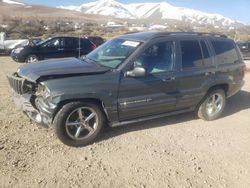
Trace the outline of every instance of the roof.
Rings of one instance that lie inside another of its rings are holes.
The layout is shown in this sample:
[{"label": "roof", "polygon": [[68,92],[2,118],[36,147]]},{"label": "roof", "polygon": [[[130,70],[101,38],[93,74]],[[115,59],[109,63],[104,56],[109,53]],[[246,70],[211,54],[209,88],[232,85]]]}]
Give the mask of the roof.
[{"label": "roof", "polygon": [[227,38],[227,36],[222,34],[216,33],[210,33],[192,32],[134,32],[136,33],[131,33],[120,36],[119,38],[122,38],[127,39],[140,41],[144,42],[151,39],[159,37],[170,36],[201,36],[214,37]]}]

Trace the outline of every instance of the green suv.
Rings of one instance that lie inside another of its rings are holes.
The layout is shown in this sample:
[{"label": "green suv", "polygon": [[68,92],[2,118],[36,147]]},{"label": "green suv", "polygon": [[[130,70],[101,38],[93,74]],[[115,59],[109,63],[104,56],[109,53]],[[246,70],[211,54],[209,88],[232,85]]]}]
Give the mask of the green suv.
[{"label": "green suv", "polygon": [[32,120],[44,126],[54,128],[57,136],[64,144],[77,147],[86,145],[94,141],[106,124],[112,127],[124,125],[135,122],[143,121],[186,112],[195,111],[199,117],[205,120],[213,120],[221,116],[226,104],[226,99],[239,91],[243,85],[243,79],[246,69],[239,50],[234,41],[222,35],[202,33],[178,33],[145,32],[122,35],[105,43],[81,59],[68,58],[44,61],[37,63],[23,65],[12,75],[8,79],[16,100],[21,108]]}]

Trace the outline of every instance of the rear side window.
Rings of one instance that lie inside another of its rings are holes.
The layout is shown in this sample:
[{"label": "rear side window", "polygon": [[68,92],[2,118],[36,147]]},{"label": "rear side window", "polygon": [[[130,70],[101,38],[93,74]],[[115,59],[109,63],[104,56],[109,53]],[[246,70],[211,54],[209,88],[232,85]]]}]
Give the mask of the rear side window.
[{"label": "rear side window", "polygon": [[216,56],[218,64],[231,64],[237,62],[239,59],[234,43],[230,41],[212,41],[212,45],[214,49]]},{"label": "rear side window", "polygon": [[89,39],[82,39],[81,42],[81,46],[86,47],[91,46],[91,43]]},{"label": "rear side window", "polygon": [[65,38],[65,46],[71,48],[77,48],[79,46],[79,42],[78,42],[77,38]]},{"label": "rear side window", "polygon": [[201,41],[200,40],[202,49],[203,55],[204,60],[205,59],[210,57],[208,49],[205,43],[205,41]]},{"label": "rear side window", "polygon": [[209,53],[208,47],[207,46],[205,42],[206,41],[201,40],[200,42],[202,50],[203,60],[203,62],[204,66],[208,67],[209,66],[213,66],[213,62],[210,54]]},{"label": "rear side window", "polygon": [[203,66],[203,62],[201,49],[200,46],[199,41],[195,40],[184,40],[186,41],[181,41],[180,46],[181,44],[182,60],[182,66],[184,69],[189,68],[197,67],[201,67]]}]

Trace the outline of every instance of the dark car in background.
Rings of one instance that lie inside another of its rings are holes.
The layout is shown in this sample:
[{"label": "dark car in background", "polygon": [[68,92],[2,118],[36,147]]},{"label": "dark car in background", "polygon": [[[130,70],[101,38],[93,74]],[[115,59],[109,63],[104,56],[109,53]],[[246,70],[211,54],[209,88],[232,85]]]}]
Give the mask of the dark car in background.
[{"label": "dark car in background", "polygon": [[250,41],[246,42],[239,42],[237,43],[244,58],[245,59],[249,59],[250,57]]},{"label": "dark car in background", "polygon": [[77,57],[88,54],[90,52],[97,47],[87,38],[72,37],[68,37],[62,36],[64,37],[57,37],[49,38],[36,44],[24,46],[16,48],[12,51],[11,56],[15,61],[20,62],[27,62],[25,63],[38,62],[36,61],[52,58]]},{"label": "dark car in background", "polygon": [[90,39],[96,46],[97,47],[104,43],[106,40],[101,37],[97,36],[89,36],[88,39]]}]

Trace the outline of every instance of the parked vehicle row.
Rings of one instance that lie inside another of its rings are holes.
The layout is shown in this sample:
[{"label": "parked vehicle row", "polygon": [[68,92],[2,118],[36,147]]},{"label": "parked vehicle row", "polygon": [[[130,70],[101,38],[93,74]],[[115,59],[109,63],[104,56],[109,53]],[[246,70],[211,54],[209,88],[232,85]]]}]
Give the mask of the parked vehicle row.
[{"label": "parked vehicle row", "polygon": [[12,75],[8,77],[10,85],[16,94],[15,97],[20,101],[22,110],[33,120],[42,126],[54,128],[57,136],[64,144],[77,147],[92,143],[100,133],[105,124],[114,127],[171,115],[193,111],[201,118],[208,121],[217,119],[221,116],[226,104],[226,99],[239,91],[244,84],[243,80],[246,68],[239,50],[234,41],[224,36],[200,33],[169,33],[147,32],[123,35],[115,38],[105,43],[87,55],[83,59],[69,58],[57,60],[49,60],[34,64],[27,64],[21,67]]},{"label": "parked vehicle row", "polygon": [[90,40],[86,38],[70,37],[52,37],[54,38],[49,38],[34,45],[30,45],[19,47],[13,50],[11,54],[11,56],[15,61],[20,62],[27,62],[25,63],[38,62],[36,61],[52,58],[74,57],[79,57],[87,54],[96,48],[96,47]]}]

